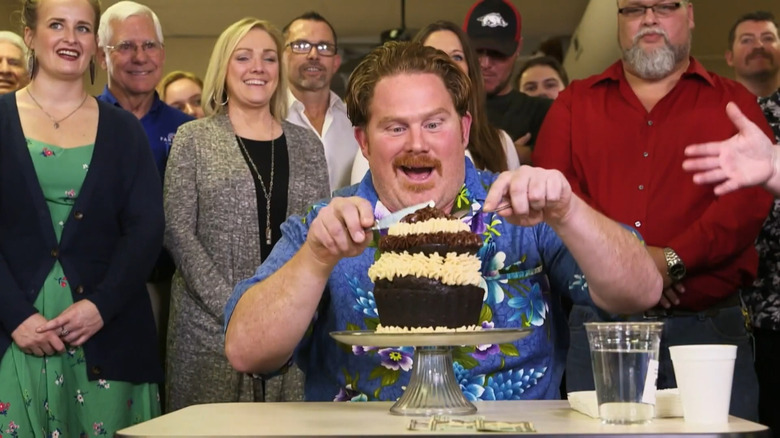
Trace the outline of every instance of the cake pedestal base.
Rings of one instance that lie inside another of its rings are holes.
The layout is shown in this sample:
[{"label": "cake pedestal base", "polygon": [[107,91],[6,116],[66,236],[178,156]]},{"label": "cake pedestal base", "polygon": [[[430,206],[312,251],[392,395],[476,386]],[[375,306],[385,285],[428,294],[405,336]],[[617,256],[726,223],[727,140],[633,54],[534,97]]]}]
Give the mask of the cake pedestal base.
[{"label": "cake pedestal base", "polygon": [[444,415],[469,415],[477,412],[477,408],[465,398],[455,377],[454,364],[452,356],[452,346],[508,343],[528,336],[534,329],[528,328],[504,328],[473,331],[462,331],[422,333],[378,333],[368,330],[330,332],[330,336],[339,342],[349,345],[384,347],[406,346],[415,347],[414,360],[409,383],[403,394],[389,411],[395,415],[421,416]]},{"label": "cake pedestal base", "polygon": [[477,413],[477,408],[465,398],[455,377],[454,372],[451,347],[445,346],[441,347],[416,347],[414,357],[414,364],[408,385],[402,396],[390,409],[391,413],[397,415],[421,416],[442,415],[467,415]]}]

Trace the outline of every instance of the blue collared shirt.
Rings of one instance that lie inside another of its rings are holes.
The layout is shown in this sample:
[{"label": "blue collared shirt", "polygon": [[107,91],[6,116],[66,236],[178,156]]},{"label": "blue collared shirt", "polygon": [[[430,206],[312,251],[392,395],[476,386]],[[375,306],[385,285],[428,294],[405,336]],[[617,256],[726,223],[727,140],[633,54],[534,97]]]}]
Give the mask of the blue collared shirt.
[{"label": "blue collared shirt", "polygon": [[[164,181],[164,174],[170,149],[176,132],[179,126],[195,119],[191,116],[186,114],[177,109],[170,106],[161,101],[156,91],[154,92],[154,100],[150,109],[140,120],[148,139],[161,180]],[[109,90],[106,85],[102,94],[97,97],[99,99],[119,107],[121,107],[115,96]]]}]

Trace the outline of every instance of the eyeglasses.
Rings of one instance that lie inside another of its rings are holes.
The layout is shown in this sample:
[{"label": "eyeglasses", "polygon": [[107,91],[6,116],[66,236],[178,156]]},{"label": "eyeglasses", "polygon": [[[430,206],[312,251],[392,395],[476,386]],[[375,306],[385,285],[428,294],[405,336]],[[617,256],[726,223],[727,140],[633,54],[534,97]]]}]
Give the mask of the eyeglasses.
[{"label": "eyeglasses", "polygon": [[329,57],[334,56],[337,52],[337,45],[325,42],[314,43],[304,40],[296,40],[287,44],[291,49],[293,53],[302,54],[306,54],[310,53],[312,47],[316,48],[318,54],[322,56]]},{"label": "eyeglasses", "polygon": [[619,7],[618,12],[625,17],[630,18],[638,18],[644,16],[648,9],[652,10],[654,15],[661,17],[667,17],[671,15],[680,8],[683,2],[673,2],[671,3],[662,3],[650,6],[632,6],[620,8]]},{"label": "eyeglasses", "polygon": [[149,40],[138,44],[132,41],[122,41],[114,45],[106,45],[105,48],[111,51],[116,51],[123,55],[130,55],[136,53],[136,52],[140,46],[142,51],[148,54],[156,54],[164,47],[163,43]]}]

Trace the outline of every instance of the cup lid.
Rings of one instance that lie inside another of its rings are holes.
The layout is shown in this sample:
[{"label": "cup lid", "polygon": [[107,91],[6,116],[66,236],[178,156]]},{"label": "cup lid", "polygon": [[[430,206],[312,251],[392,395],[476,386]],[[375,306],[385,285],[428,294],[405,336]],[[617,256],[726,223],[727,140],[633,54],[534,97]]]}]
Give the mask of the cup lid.
[{"label": "cup lid", "polygon": [[736,358],[737,350],[737,346],[728,344],[697,344],[693,345],[680,345],[668,347],[672,361],[687,360],[705,361],[720,360],[731,360]]}]

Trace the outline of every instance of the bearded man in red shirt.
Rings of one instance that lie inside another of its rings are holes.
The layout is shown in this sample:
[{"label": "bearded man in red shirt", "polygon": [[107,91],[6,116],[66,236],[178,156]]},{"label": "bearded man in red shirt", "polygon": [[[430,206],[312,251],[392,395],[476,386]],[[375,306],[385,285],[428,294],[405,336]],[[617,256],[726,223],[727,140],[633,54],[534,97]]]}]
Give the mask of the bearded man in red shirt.
[{"label": "bearded man in red shirt", "polygon": [[[618,0],[618,39],[624,56],[602,73],[571,84],[553,104],[542,127],[532,161],[538,166],[561,170],[581,197],[612,219],[635,227],[643,236],[664,280],[664,292],[657,308],[643,314],[627,316],[631,320],[660,320],[664,322],[658,380],[659,388],[677,387],[667,347],[684,344],[734,344],[738,346],[732,389],[731,414],[757,421],[758,384],[752,363],[752,349],[738,289],[753,282],[758,258],[753,245],[773,199],[758,187],[715,196],[711,187],[696,185],[682,167],[685,145],[727,139],[737,131],[724,113],[727,102],[732,101],[768,134],[772,134],[754,97],[742,85],[709,72],[689,54],[694,23],[693,5],[689,1]],[[591,310],[576,305],[570,314],[571,342],[566,370],[568,391],[594,389],[588,343],[581,323],[600,319]]]}]

